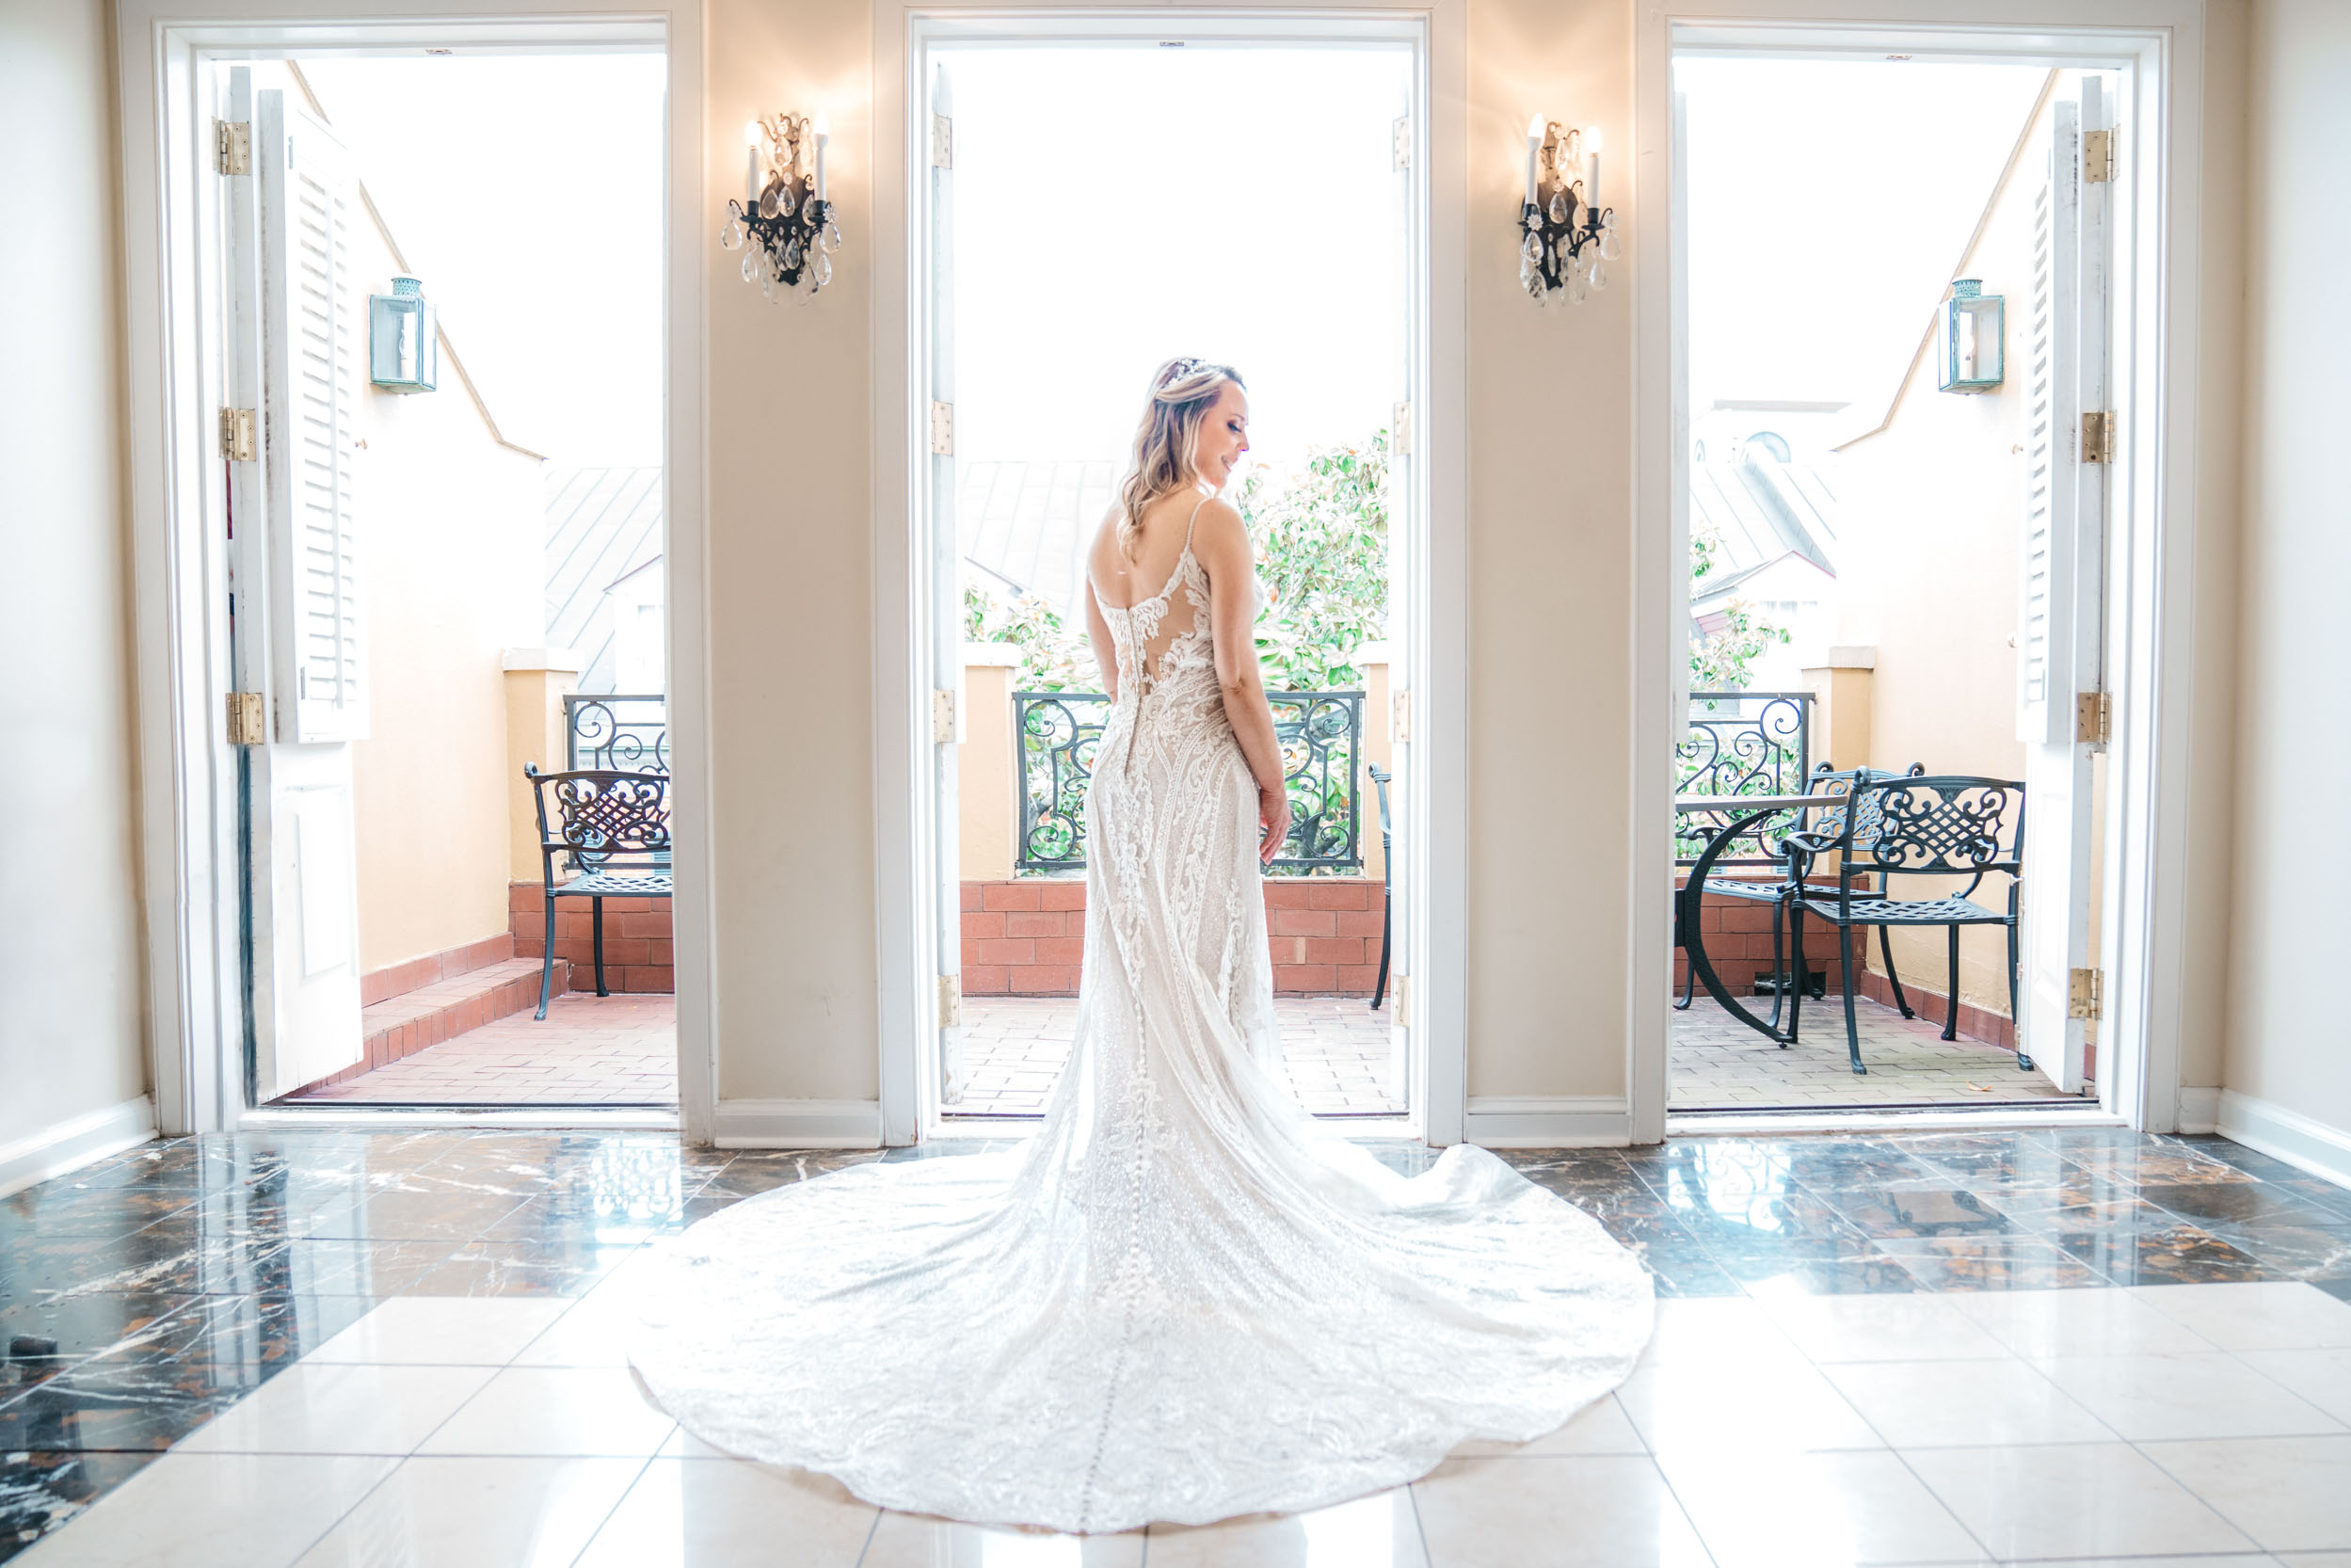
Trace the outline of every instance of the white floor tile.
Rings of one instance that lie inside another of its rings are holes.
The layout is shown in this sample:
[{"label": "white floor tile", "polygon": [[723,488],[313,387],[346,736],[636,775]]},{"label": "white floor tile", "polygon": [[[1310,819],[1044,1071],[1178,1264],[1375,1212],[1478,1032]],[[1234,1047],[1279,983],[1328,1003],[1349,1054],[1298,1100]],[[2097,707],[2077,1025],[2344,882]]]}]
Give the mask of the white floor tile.
[{"label": "white floor tile", "polygon": [[2238,1358],[2342,1422],[2351,1423],[2351,1348],[2299,1350],[2247,1351],[2238,1352]]},{"label": "white floor tile", "polygon": [[299,1560],[299,1568],[568,1568],[642,1470],[644,1462],[633,1459],[557,1459],[471,1456],[408,1459]]},{"label": "white floor tile", "polygon": [[2142,1451],[2263,1546],[2276,1550],[2351,1549],[2351,1434],[2322,1437],[2278,1437],[2148,1444]]},{"label": "white floor tile", "polygon": [[2194,1353],[2210,1348],[2208,1340],[2123,1289],[2075,1288],[2046,1290],[1951,1292],[1943,1298],[2019,1355],[2037,1356]]},{"label": "white floor tile", "polygon": [[1750,1370],[1703,1366],[1667,1366],[1636,1372],[1616,1393],[1638,1433],[1654,1452],[1674,1448],[1792,1450],[1882,1448],[1884,1441],[1818,1369],[1808,1366],[1792,1370],[1776,1366]]},{"label": "white floor tile", "polygon": [[1648,1449],[1613,1393],[1594,1402],[1554,1432],[1521,1445],[1473,1439],[1454,1450],[1459,1456],[1520,1454],[1538,1455],[1598,1454],[1640,1455]]},{"label": "white floor tile", "polygon": [[647,1457],[655,1453],[676,1424],[645,1398],[630,1372],[605,1368],[511,1368],[499,1372],[424,1443],[420,1451],[436,1454]]},{"label": "white floor tile", "polygon": [[2342,1552],[2327,1551],[2311,1553],[2279,1553],[2275,1560],[2286,1568],[2351,1568],[2351,1551]]},{"label": "white floor tile", "polygon": [[401,1457],[410,1453],[495,1375],[491,1368],[471,1367],[349,1365],[303,1361],[285,1370],[177,1445],[182,1451],[200,1452],[380,1454]]},{"label": "white floor tile", "polygon": [[628,1367],[627,1343],[635,1320],[627,1295],[599,1287],[570,1307],[516,1354],[514,1366],[547,1366],[618,1368]]},{"label": "white floor tile", "polygon": [[1919,1293],[1776,1297],[1763,1304],[1778,1325],[1816,1363],[1884,1360],[1985,1359],[2004,1355],[2006,1348],[1940,1294]]},{"label": "white floor tile", "polygon": [[1977,1543],[1892,1451],[1783,1454],[1766,1450],[1747,1453],[1682,1451],[1660,1458],[1661,1468],[1719,1568],[1843,1568],[1857,1564],[1970,1562],[1982,1557]]},{"label": "white floor tile", "polygon": [[2127,1293],[2187,1326],[2218,1348],[2234,1351],[2351,1346],[2351,1304],[2304,1283],[2289,1281],[2131,1288]]},{"label": "white floor tile", "polygon": [[1746,1366],[1801,1359],[1801,1352],[1757,1299],[1747,1297],[1662,1298],[1657,1301],[1655,1331],[1637,1367],[1694,1364],[1718,1365],[1726,1362]]},{"label": "white floor tile", "polygon": [[1998,1560],[2249,1551],[2255,1544],[2135,1449],[2124,1444],[1909,1449],[1901,1455],[1930,1489]]},{"label": "white floor tile", "polygon": [[[1429,1568],[1417,1517],[1410,1493],[1403,1488],[1304,1514],[1248,1517],[1198,1528],[1155,1525],[1149,1530],[1148,1561],[1155,1568]],[[870,1552],[864,1568],[881,1568]],[[996,1559],[989,1557],[986,1568],[996,1568]]]},{"label": "white floor tile", "polygon": [[2215,1352],[2193,1355],[2039,1358],[2031,1364],[2128,1441],[2329,1433],[2343,1431],[2341,1423],[2232,1355]]},{"label": "white floor tile", "polygon": [[303,1357],[306,1363],[504,1366],[561,1316],[568,1303],[559,1299],[511,1297],[399,1297],[383,1302],[352,1325]]},{"label": "white floor tile", "polygon": [[2011,1357],[1993,1361],[1871,1362],[1827,1366],[1821,1371],[1894,1448],[2111,1442],[2119,1435],[2027,1363]]},{"label": "white floor tile", "polygon": [[1412,1487],[1431,1561],[1440,1568],[1699,1568],[1711,1561],[1691,1525],[1652,1460],[1597,1456],[1576,1459],[1513,1457],[1450,1460]]},{"label": "white floor tile", "polygon": [[651,1461],[577,1561],[581,1568],[854,1568],[872,1531],[878,1510],[857,1501],[834,1481],[804,1472],[730,1460],[657,1459]]},{"label": "white floor tile", "polygon": [[216,1454],[177,1451],[164,1454],[77,1519],[12,1560],[15,1568],[285,1568],[399,1463],[388,1457]]},{"label": "white floor tile", "polygon": [[884,1512],[858,1568],[1140,1568],[1145,1555],[1144,1532],[1139,1529],[1115,1535],[1080,1536],[976,1526],[950,1520]]}]

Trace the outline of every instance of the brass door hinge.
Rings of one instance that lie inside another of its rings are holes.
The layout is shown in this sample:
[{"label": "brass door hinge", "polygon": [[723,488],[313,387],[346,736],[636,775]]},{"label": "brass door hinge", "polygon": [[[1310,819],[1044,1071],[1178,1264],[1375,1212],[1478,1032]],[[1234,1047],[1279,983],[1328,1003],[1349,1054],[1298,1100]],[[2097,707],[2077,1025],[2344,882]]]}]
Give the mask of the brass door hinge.
[{"label": "brass door hinge", "polygon": [[2097,1019],[2103,1017],[2103,974],[2096,968],[2077,968],[2070,971],[2068,1015],[2070,1018]]},{"label": "brass door hinge", "polygon": [[933,115],[931,121],[930,145],[930,164],[934,168],[952,169],[952,119],[943,115]]},{"label": "brass door hinge", "polygon": [[1413,147],[1413,130],[1410,116],[1401,116],[1393,120],[1392,133],[1392,160],[1394,168],[1400,170],[1410,168]]},{"label": "brass door hinge", "polygon": [[226,695],[226,725],[228,743],[232,745],[254,746],[264,744],[266,738],[264,701],[262,693],[232,691]]},{"label": "brass door hinge", "polygon": [[2103,692],[2086,692],[2077,694],[2076,744],[2104,744],[2110,740],[2111,706],[2109,695]]},{"label": "brass door hinge", "polygon": [[949,744],[956,742],[956,711],[955,693],[951,690],[938,689],[933,692],[933,737],[935,744]]},{"label": "brass door hinge", "polygon": [[937,1028],[957,1028],[960,1023],[960,974],[946,974],[938,977],[937,1002]]},{"label": "brass door hinge", "polygon": [[257,424],[255,409],[223,408],[219,409],[219,448],[221,456],[235,461],[254,461],[258,456]]},{"label": "brass door hinge", "polygon": [[2110,183],[2114,176],[2114,161],[2113,130],[2090,130],[2082,134],[2081,152],[2084,183]]},{"label": "brass door hinge", "polygon": [[2082,415],[2079,452],[2081,461],[2087,463],[2111,463],[2117,420],[2112,412],[2087,412]]},{"label": "brass door hinge", "polygon": [[1393,692],[1391,697],[1391,740],[1399,743],[1410,743],[1412,736],[1412,691],[1408,688]]},{"label": "brass door hinge", "polygon": [[216,172],[225,175],[243,175],[250,172],[250,123],[216,120],[215,124],[215,160]]},{"label": "brass door hinge", "polygon": [[930,448],[933,455],[952,456],[954,451],[953,439],[953,405],[944,402],[933,401],[930,411]]},{"label": "brass door hinge", "polygon": [[1399,456],[1412,454],[1414,444],[1413,406],[1409,401],[1395,403],[1392,411],[1391,439],[1391,453]]},{"label": "brass door hinge", "polygon": [[1390,1001],[1393,1027],[1412,1028],[1410,1008],[1411,997],[1411,979],[1410,975],[1397,974],[1390,978]]}]

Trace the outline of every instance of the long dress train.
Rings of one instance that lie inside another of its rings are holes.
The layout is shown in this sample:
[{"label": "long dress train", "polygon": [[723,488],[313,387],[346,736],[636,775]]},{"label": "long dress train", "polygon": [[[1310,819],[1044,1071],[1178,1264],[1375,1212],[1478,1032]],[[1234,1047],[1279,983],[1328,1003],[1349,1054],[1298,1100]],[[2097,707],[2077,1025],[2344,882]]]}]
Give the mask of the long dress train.
[{"label": "long dress train", "polygon": [[[1652,1293],[1645,1272],[1593,1220],[1474,1145],[1452,1145],[1423,1175],[1406,1179],[1303,1113],[1281,1082],[1257,851],[1256,791],[1223,710],[1209,644],[1208,585],[1187,532],[1184,552],[1159,596],[1107,615],[1117,648],[1119,696],[1098,742],[1090,795],[1084,969],[1073,1050],[1038,1135],[1020,1152],[861,1164],[747,1199],[690,1228],[649,1271],[630,1356],[657,1400],[692,1433],[739,1455],[825,1472],[874,1505],[962,1519],[1089,1532],[1317,1508],[1418,1478],[1465,1439],[1532,1440],[1623,1381],[1649,1335]],[[1161,632],[1178,595],[1191,621]]]}]

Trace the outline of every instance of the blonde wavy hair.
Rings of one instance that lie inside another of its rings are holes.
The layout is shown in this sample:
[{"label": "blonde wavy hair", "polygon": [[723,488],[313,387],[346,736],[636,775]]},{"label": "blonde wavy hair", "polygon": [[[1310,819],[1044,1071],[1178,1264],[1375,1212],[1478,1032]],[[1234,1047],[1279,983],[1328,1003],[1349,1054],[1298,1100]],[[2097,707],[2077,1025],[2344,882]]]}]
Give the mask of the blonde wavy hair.
[{"label": "blonde wavy hair", "polygon": [[1198,483],[1195,456],[1199,433],[1211,408],[1226,384],[1246,388],[1239,373],[1227,366],[1188,357],[1167,360],[1153,374],[1148,403],[1134,439],[1130,468],[1120,485],[1117,536],[1120,552],[1132,562],[1144,511],[1158,499]]}]

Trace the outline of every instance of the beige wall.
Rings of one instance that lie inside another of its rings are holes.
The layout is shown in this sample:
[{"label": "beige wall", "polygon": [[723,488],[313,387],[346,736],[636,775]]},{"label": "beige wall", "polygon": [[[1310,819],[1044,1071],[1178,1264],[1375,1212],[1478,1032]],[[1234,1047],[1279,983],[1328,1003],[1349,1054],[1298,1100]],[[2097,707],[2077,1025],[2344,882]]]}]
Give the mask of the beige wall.
[{"label": "beige wall", "polygon": [[[543,493],[540,459],[499,443],[445,360],[436,392],[409,395],[366,389],[360,488],[372,691],[370,737],[354,747],[354,789],[361,968],[368,972],[507,932],[510,859],[507,687],[502,652],[544,641]],[[387,292],[396,264],[371,227],[361,229],[354,248],[354,267],[369,292]]]},{"label": "beige wall", "polygon": [[2351,579],[2351,513],[2342,472],[2351,398],[2343,360],[2351,321],[2341,260],[2351,251],[2351,213],[2343,175],[2351,154],[2351,10],[2333,0],[2263,0],[2253,8],[2246,272],[2247,312],[2240,675],[2236,690],[2234,916],[2230,932],[2225,1085],[2351,1133],[2351,1052],[2345,1052],[2333,968],[2351,935],[2340,891],[2351,866],[2331,789],[2351,772],[2351,735],[2343,680],[2345,582]]},{"label": "beige wall", "polygon": [[0,530],[5,530],[6,570],[0,573],[0,727],[11,747],[9,846],[0,857],[0,905],[8,921],[0,968],[0,1147],[67,1120],[135,1098],[147,1089],[139,899],[136,878],[134,770],[123,470],[117,160],[108,8],[78,0],[11,0],[0,9],[0,125],[14,154],[0,172],[0,285],[9,304],[0,313]]}]

